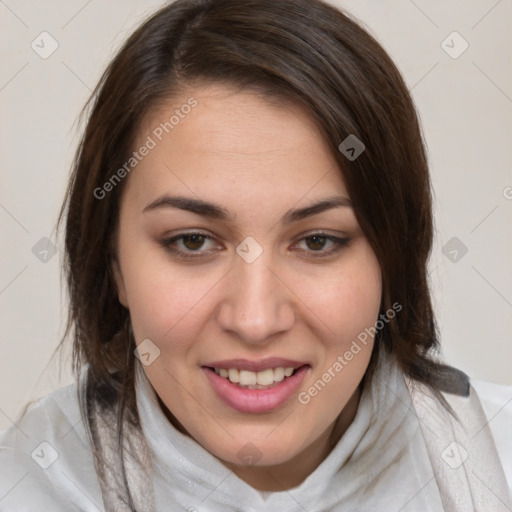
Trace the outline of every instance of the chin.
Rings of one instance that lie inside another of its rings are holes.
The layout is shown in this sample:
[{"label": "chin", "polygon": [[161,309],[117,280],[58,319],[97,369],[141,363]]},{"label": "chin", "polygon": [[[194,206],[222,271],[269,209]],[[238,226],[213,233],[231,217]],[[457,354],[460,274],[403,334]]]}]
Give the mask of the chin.
[{"label": "chin", "polygon": [[265,439],[249,441],[250,437],[244,437],[245,441],[234,441],[229,447],[221,446],[209,446],[205,448],[222,461],[234,465],[244,467],[260,467],[280,465],[288,462],[301,453],[297,449],[297,445],[279,443],[276,447],[276,443]]}]

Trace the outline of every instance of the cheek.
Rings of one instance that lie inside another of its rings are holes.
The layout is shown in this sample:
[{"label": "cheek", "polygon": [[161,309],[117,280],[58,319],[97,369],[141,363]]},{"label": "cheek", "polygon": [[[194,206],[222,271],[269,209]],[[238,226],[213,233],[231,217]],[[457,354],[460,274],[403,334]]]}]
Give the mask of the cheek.
[{"label": "cheek", "polygon": [[208,291],[208,283],[190,282],[166,279],[161,273],[155,272],[155,275],[145,275],[142,279],[134,278],[129,286],[130,300],[130,313],[137,340],[141,337],[162,340],[168,337],[179,340],[176,335],[185,325],[189,329],[197,323],[201,300]]},{"label": "cheek", "polygon": [[179,269],[173,269],[161,254],[162,249],[131,247],[127,243],[124,248],[125,257],[122,263],[122,269],[129,307],[131,320],[137,341],[147,338],[151,339],[158,343],[167,336],[174,337],[169,334],[180,331],[183,325],[190,327],[196,323],[202,300],[215,285],[215,276],[202,274],[192,278],[179,276]]},{"label": "cheek", "polygon": [[353,253],[336,272],[332,272],[320,280],[316,287],[311,285],[304,288],[308,290],[304,302],[313,312],[324,326],[328,339],[338,346],[352,340],[366,328],[375,324],[380,309],[382,289],[380,267],[376,258],[370,248],[365,245]]},{"label": "cheek", "polygon": [[[366,242],[346,260],[341,271],[336,273],[336,279],[325,280],[321,293],[311,297],[311,304],[315,304],[314,312],[321,319],[324,326],[323,332],[324,352],[318,366],[307,382],[304,390],[298,395],[298,401],[312,417],[323,418],[328,423],[334,420],[351,398],[368,367],[373,347],[373,339],[368,328],[374,327],[379,313],[382,289],[380,267],[376,257]],[[318,436],[326,425],[315,425]]]}]

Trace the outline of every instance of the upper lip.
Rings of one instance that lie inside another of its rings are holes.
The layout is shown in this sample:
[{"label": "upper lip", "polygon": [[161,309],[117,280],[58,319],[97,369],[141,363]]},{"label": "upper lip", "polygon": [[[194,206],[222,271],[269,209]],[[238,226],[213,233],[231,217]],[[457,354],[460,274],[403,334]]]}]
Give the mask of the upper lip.
[{"label": "upper lip", "polygon": [[213,368],[222,369],[220,368],[228,369],[233,368],[255,372],[257,372],[271,368],[284,367],[284,368],[291,367],[296,369],[309,363],[276,357],[270,357],[257,361],[253,361],[246,359],[234,359],[211,362],[203,365],[203,366]]}]

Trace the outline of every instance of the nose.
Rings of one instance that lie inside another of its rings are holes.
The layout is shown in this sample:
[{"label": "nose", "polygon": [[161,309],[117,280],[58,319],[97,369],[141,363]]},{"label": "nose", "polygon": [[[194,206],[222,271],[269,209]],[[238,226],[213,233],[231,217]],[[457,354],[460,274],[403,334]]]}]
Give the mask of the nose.
[{"label": "nose", "polygon": [[262,344],[267,343],[277,334],[283,333],[291,329],[295,321],[294,294],[284,283],[276,268],[262,255],[254,262],[248,263],[241,258],[235,258],[233,270],[227,274],[223,291],[223,295],[217,310],[217,321],[222,330],[235,334],[247,343],[256,344]]}]

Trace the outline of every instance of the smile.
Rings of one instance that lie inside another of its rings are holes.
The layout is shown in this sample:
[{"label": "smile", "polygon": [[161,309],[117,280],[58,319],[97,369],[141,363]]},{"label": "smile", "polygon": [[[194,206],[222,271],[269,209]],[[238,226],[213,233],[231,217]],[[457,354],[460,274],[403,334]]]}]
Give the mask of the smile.
[{"label": "smile", "polygon": [[215,393],[222,402],[239,412],[252,413],[262,413],[271,411],[284,405],[295,394],[311,368],[307,363],[297,368],[285,367],[268,368],[258,372],[229,368],[201,367]]}]

